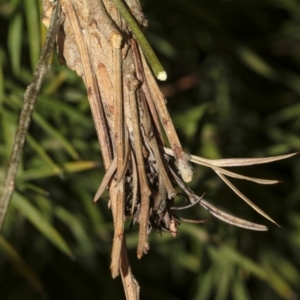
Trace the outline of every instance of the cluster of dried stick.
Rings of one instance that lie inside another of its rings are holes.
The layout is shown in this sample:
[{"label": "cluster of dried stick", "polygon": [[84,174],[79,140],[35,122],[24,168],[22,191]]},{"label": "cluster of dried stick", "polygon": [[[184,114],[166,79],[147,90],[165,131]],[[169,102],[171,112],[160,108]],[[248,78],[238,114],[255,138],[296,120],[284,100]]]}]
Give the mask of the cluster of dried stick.
[{"label": "cluster of dried stick", "polygon": [[[64,19],[57,37],[59,57],[82,77],[85,83],[93,117],[101,148],[106,173],[95,197],[95,201],[100,197],[106,187],[109,187],[110,197],[110,205],[112,210],[115,227],[112,253],[111,270],[113,278],[117,276],[126,258],[126,253],[124,237],[124,217],[133,217],[133,223],[139,222],[139,238],[137,254],[140,259],[148,250],[148,233],[152,227],[162,230],[166,230],[176,234],[177,220],[172,214],[170,208],[176,195],[170,170],[170,156],[164,153],[164,147],[163,134],[160,129],[162,125],[175,156],[177,167],[173,172],[179,172],[184,181],[190,181],[192,177],[192,171],[188,157],[183,151],[166,107],[165,100],[160,92],[155,79],[145,59],[144,55],[112,1],[86,0],[60,1]],[[138,1],[127,1],[127,5],[142,28],[146,23]],[[50,14],[53,8],[53,3],[44,0],[44,23],[48,23]],[[177,180],[181,180],[178,174]]]},{"label": "cluster of dried stick", "polygon": [[[188,157],[183,151],[166,107],[165,100],[162,95],[140,48],[112,1],[84,0],[76,0],[62,2],[62,9],[65,18],[58,36],[58,50],[61,58],[65,60],[66,64],[82,76],[86,86],[93,116],[102,152],[105,167],[107,172],[95,197],[95,201],[100,197],[105,188],[109,185],[110,195],[110,204],[113,214],[115,229],[111,269],[114,277],[118,274],[121,250],[123,243],[124,217],[133,216],[133,221],[140,224],[137,254],[139,258],[149,249],[147,239],[149,231],[153,226],[176,233],[176,221],[172,216],[169,209],[176,194],[172,184],[173,178],[170,167],[170,156],[164,153],[164,147],[163,134],[160,129],[162,125],[174,154],[177,167],[173,172],[179,172],[177,180],[191,181],[192,177],[192,171]],[[141,25],[146,24],[138,1],[128,1],[129,8]],[[49,13],[48,9],[53,6],[48,1],[44,1],[44,11]]]},{"label": "cluster of dried stick", "polygon": [[[263,184],[270,184],[278,182],[246,177],[220,168],[269,162],[287,157],[285,156],[260,160],[242,159],[213,161],[187,155],[182,149],[166,106],[166,101],[160,91],[150,68],[138,43],[112,0],[61,0],[62,21],[57,40],[59,58],[82,77],[86,86],[89,101],[101,149],[106,173],[93,201],[97,201],[108,186],[110,194],[110,202],[114,223],[114,235],[111,265],[112,276],[115,277],[121,272],[126,294],[128,299],[137,299],[139,289],[128,264],[124,234],[124,218],[131,217],[133,223],[139,223],[139,240],[136,254],[140,258],[149,250],[148,235],[152,227],[161,231],[167,231],[176,236],[179,219],[174,213],[175,186],[180,186],[193,205],[199,203],[217,217],[229,223],[255,230],[267,230],[265,226],[251,223],[224,213],[193,193],[184,183],[191,181],[193,172],[190,165],[191,161],[210,167],[244,200],[266,218],[272,220],[231,184],[225,175],[248,180]],[[147,23],[144,17],[138,0],[124,0],[142,29]],[[43,0],[44,17],[43,21],[47,26],[54,6],[53,1]],[[170,148],[164,148],[167,142]]]}]

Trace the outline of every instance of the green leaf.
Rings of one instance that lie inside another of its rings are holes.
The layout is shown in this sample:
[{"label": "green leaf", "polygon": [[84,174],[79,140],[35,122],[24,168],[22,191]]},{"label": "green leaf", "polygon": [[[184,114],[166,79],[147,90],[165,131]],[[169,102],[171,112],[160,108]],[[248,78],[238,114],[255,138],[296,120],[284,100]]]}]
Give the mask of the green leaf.
[{"label": "green leaf", "polygon": [[55,101],[55,106],[54,103],[54,99],[52,98],[41,95],[37,104],[37,109],[41,108],[42,109],[46,110],[50,110],[54,113],[59,113],[63,114],[69,118],[67,119],[69,119],[75,122],[79,122],[81,125],[86,126],[93,126],[92,121],[85,116],[77,109],[75,109],[71,106],[61,101]]},{"label": "green leaf", "polygon": [[60,206],[56,207],[54,212],[55,216],[67,225],[67,226],[70,230],[77,241],[77,248],[76,255],[81,255],[84,257],[92,264],[96,254],[95,253],[95,249],[90,238],[89,237],[83,225],[82,219],[79,217],[67,211],[67,210]]},{"label": "green leaf", "polygon": [[30,203],[29,200],[23,197],[19,194],[15,192],[12,201],[12,205],[22,213],[36,228],[38,230],[55,246],[61,251],[73,259],[73,254],[71,250],[63,238],[60,234],[45,217],[41,214],[39,210]]},{"label": "green leaf", "polygon": [[4,66],[5,54],[2,48],[0,46],[0,106],[2,106],[4,101],[5,93],[4,75]]},{"label": "green leaf", "polygon": [[176,124],[180,129],[184,131],[185,136],[191,138],[194,136],[198,126],[197,121],[201,119],[208,110],[211,109],[211,104],[207,103],[206,103],[199,105],[187,110],[183,113],[181,113],[177,115],[173,118],[174,124]]},{"label": "green leaf", "polygon": [[267,119],[267,123],[270,125],[274,125],[279,123],[286,122],[299,117],[300,113],[300,104],[298,103],[295,104],[290,106],[289,106],[284,109],[282,109],[270,115]]},{"label": "green leaf", "polygon": [[178,251],[174,256],[174,259],[176,259],[176,261],[179,267],[181,268],[185,268],[190,271],[196,274],[199,269],[200,264],[200,260],[198,256],[185,253],[184,252],[179,255]]},{"label": "green leaf", "polygon": [[14,138],[16,130],[16,125],[11,117],[11,114],[7,111],[4,108],[0,107],[1,125],[4,143],[3,143],[5,154],[6,152],[6,159],[8,160],[10,156],[10,152],[11,152],[14,140]]},{"label": "green leaf", "polygon": [[[44,178],[48,177],[57,176],[56,172],[54,172],[53,168],[48,166],[37,168],[27,170],[18,175],[17,180],[32,180]],[[99,166],[99,162],[87,161],[79,161],[77,162],[69,162],[65,163],[62,165],[62,169],[67,173],[73,173],[85,171]]]},{"label": "green leaf", "polygon": [[28,37],[30,53],[31,66],[32,70],[34,70],[39,58],[41,49],[40,32],[40,23],[38,6],[38,2],[34,0],[24,0],[25,12],[28,30]]},{"label": "green leaf", "polygon": [[2,236],[0,236],[0,250],[6,258],[7,258],[17,271],[35,290],[39,292],[43,292],[44,288],[43,285],[35,273],[30,267],[24,260],[17,250]]},{"label": "green leaf", "polygon": [[245,256],[233,249],[223,245],[222,250],[222,256],[224,259],[228,259],[244,268],[244,269],[258,277],[258,278],[266,280],[267,278],[267,274],[264,269],[265,268],[261,267],[258,263],[256,263],[249,258]]},{"label": "green leaf", "polygon": [[29,144],[36,152],[41,158],[43,160],[48,164],[50,168],[52,168],[54,173],[61,177],[62,175],[63,177],[63,170],[56,164],[55,163],[43,148],[36,140],[32,138],[32,136],[28,134],[26,139]]},{"label": "green leaf", "polygon": [[72,158],[76,160],[80,159],[79,155],[75,149],[72,145],[65,137],[61,135],[59,131],[53,128],[41,115],[36,112],[34,112],[33,117],[34,121],[49,134],[59,141],[64,148],[69,154]]},{"label": "green leaf", "polygon": [[195,226],[191,224],[186,223],[182,223],[179,230],[190,235],[194,238],[203,242],[207,243],[209,240],[210,239],[208,233],[204,230],[199,227],[201,226]]},{"label": "green leaf", "polygon": [[284,299],[292,299],[296,297],[297,297],[297,292],[293,290],[289,284],[281,275],[281,274],[272,268],[270,263],[270,259],[265,253],[262,257],[262,263],[266,271],[267,275],[267,280],[269,283],[278,294]]},{"label": "green leaf", "polygon": [[214,288],[213,283],[216,273],[216,270],[213,265],[204,275],[203,277],[199,278],[197,286],[197,290],[195,293],[195,297],[194,295],[193,300],[197,300],[201,299],[202,300],[211,299],[210,297],[213,292]]},{"label": "green leaf", "polygon": [[233,287],[232,291],[234,300],[251,300],[249,294],[247,290],[244,282],[241,278],[241,276],[237,275],[239,276],[236,276],[233,282]]},{"label": "green leaf", "polygon": [[245,46],[241,46],[236,49],[238,55],[241,59],[248,67],[262,76],[268,78],[268,79],[273,81],[277,81],[280,77],[276,70],[271,67],[266,61],[257,54],[254,52],[249,48]]},{"label": "green leaf", "polygon": [[8,45],[10,56],[12,68],[14,75],[18,75],[20,71],[20,66],[22,47],[22,33],[23,21],[22,17],[20,13],[17,13],[13,18],[13,19],[10,25],[8,33]]}]

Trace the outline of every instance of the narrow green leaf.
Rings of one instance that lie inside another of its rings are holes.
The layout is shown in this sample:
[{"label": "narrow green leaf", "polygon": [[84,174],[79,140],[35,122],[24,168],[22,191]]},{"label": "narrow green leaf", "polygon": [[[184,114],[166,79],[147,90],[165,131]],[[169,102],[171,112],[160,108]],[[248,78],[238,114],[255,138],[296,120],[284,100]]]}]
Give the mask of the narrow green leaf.
[{"label": "narrow green leaf", "polygon": [[36,185],[29,183],[25,183],[27,182],[23,183],[22,183],[18,185],[18,189],[21,190],[29,190],[33,191],[38,194],[45,196],[49,196],[49,192],[46,190]]},{"label": "narrow green leaf", "polygon": [[233,289],[232,287],[233,299],[236,300],[251,300],[248,292],[246,288],[243,280],[241,280],[240,276],[236,276],[234,281],[233,282]]},{"label": "narrow green leaf", "polygon": [[[45,167],[37,168],[24,171],[16,178],[19,180],[32,180],[44,178],[49,177],[56,176],[58,175],[54,172],[52,167],[47,166]],[[62,169],[67,173],[74,173],[88,170],[99,166],[99,162],[87,161],[80,161],[76,162],[69,162],[62,165]]]},{"label": "narrow green leaf", "polygon": [[216,271],[214,267],[211,267],[205,274],[203,277],[199,278],[198,282],[197,286],[198,284],[197,290],[193,299],[193,300],[197,300],[201,299],[202,300],[211,299],[210,296],[212,295],[214,288],[213,284],[216,273]]},{"label": "narrow green leaf", "polygon": [[278,252],[274,251],[272,251],[276,249],[273,249],[267,253],[268,260],[271,266],[278,272],[290,283],[294,286],[297,286],[299,282],[300,275],[300,271],[298,267],[291,261],[289,257],[285,257],[284,254],[282,255]]},{"label": "narrow green leaf", "polygon": [[[51,77],[51,81],[49,81],[47,85],[44,89],[44,93],[48,95],[52,95],[58,91],[59,91],[62,85],[67,82],[69,74],[66,69],[60,68],[60,70],[59,72],[55,72],[55,76]],[[52,108],[54,108],[53,105]],[[44,26],[43,29],[45,28]],[[60,103],[62,103],[61,101]]]},{"label": "narrow green leaf", "polygon": [[266,271],[268,275],[267,280],[269,283],[278,294],[284,299],[293,299],[297,297],[296,293],[289,284],[281,275],[280,273],[279,273],[270,266],[269,258],[265,254],[262,260],[263,260],[263,264]]},{"label": "narrow green leaf", "polygon": [[75,149],[72,145],[65,137],[61,135],[59,131],[52,127],[41,115],[36,112],[33,113],[33,118],[35,122],[49,134],[51,135],[59,141],[64,148],[69,154],[72,158],[76,160],[80,159],[79,155]]},{"label": "narrow green leaf", "polygon": [[[35,111],[33,114],[33,118],[36,123],[45,131],[59,141],[60,143],[73,159],[77,160],[80,159],[79,155],[75,149],[69,141],[57,130],[46,121],[39,113]],[[13,103],[14,104],[18,107],[22,108],[22,103],[19,98],[15,97],[11,96],[13,97],[10,97],[11,102],[10,105]],[[8,112],[8,114],[13,116],[12,114]]]},{"label": "narrow green leaf", "polygon": [[11,7],[11,12],[13,12],[17,9],[20,4],[20,2],[23,0],[11,0],[10,2],[9,0]]},{"label": "narrow green leaf", "polygon": [[12,201],[12,205],[22,213],[43,235],[61,251],[70,257],[73,257],[73,254],[69,247],[63,238],[60,234],[44,216],[40,214],[39,210],[30,203],[29,200],[23,197],[19,194],[15,192]]},{"label": "narrow green leaf", "polygon": [[262,267],[257,263],[256,263],[249,258],[237,252],[236,250],[226,246],[222,246],[222,259],[228,259],[244,268],[248,272],[253,274],[259,278],[263,280],[267,280],[267,274],[263,267]]},{"label": "narrow green leaf", "polygon": [[181,231],[192,236],[194,238],[203,242],[206,243],[208,242],[210,238],[206,231],[202,229],[198,226],[194,226],[193,224],[183,223],[180,226],[180,231]]},{"label": "narrow green leaf", "polygon": [[34,70],[37,63],[39,59],[41,49],[40,32],[40,21],[38,7],[38,2],[34,0],[25,0],[24,2],[26,19],[27,23],[28,31],[28,37],[30,52],[30,57],[32,70]]},{"label": "narrow green leaf", "polygon": [[42,284],[39,279],[34,272],[30,267],[23,259],[22,257],[14,247],[2,236],[0,236],[0,250],[3,254],[11,263],[17,271],[33,288],[39,292],[43,292],[44,288]]},{"label": "narrow green leaf", "polygon": [[4,144],[3,142],[5,149],[6,157],[7,161],[9,159],[13,144],[16,130],[16,125],[10,117],[10,115],[5,109],[1,107],[0,109],[1,121],[2,125],[1,127],[3,136]]},{"label": "narrow green leaf", "polygon": [[272,125],[284,122],[287,122],[293,119],[295,119],[299,118],[300,112],[300,105],[299,103],[295,103],[297,104],[291,105],[274,113],[270,115],[266,118],[268,124]]},{"label": "narrow green leaf", "polygon": [[49,167],[53,169],[53,172],[59,176],[63,176],[63,171],[51,158],[46,152],[43,148],[32,136],[28,134],[26,139],[29,144],[36,152],[49,166]]},{"label": "narrow green leaf", "polygon": [[22,17],[20,13],[17,13],[13,18],[13,19],[10,24],[10,26],[8,32],[8,46],[10,57],[12,68],[13,73],[14,75],[18,75],[20,71],[21,51],[22,53],[21,45],[22,47],[22,33],[23,21]]},{"label": "narrow green leaf", "polygon": [[82,112],[78,111],[78,109],[74,109],[72,106],[65,103],[61,101],[55,101],[55,106],[53,98],[47,97],[40,95],[39,100],[37,104],[37,109],[41,108],[42,109],[46,109],[50,110],[54,112],[58,112],[67,116],[68,116],[69,119],[73,121],[80,122],[80,124],[86,126],[90,126],[92,123],[91,119],[86,118],[88,117],[83,116]]},{"label": "narrow green leaf", "polygon": [[[84,209],[85,214],[89,221],[92,225],[95,232],[100,235],[104,234],[105,236],[106,232],[107,234],[105,226],[102,225],[105,223],[104,211],[100,209],[95,205],[91,205],[91,195],[87,189],[82,189],[80,185],[75,182],[74,187],[74,193],[77,195],[81,202]],[[80,178],[78,182],[78,183],[85,184]],[[87,179],[90,181],[91,179],[92,178]],[[92,180],[96,181],[94,178]]]},{"label": "narrow green leaf", "polygon": [[279,142],[283,142],[291,147],[293,147],[298,150],[299,148],[300,150],[300,139],[298,133],[294,133],[290,131],[287,131],[278,126],[271,126],[270,128],[266,129],[266,134],[276,141],[277,143]]},{"label": "narrow green leaf", "polygon": [[180,266],[180,268],[184,268],[194,273],[197,273],[199,269],[200,264],[200,260],[198,256],[196,255],[186,253],[188,252],[183,252],[179,254],[180,253],[176,252],[174,259],[176,259],[178,266]]},{"label": "narrow green leaf", "polygon": [[81,254],[85,256],[90,261],[95,255],[94,247],[84,227],[83,228],[83,223],[81,219],[75,215],[67,211],[67,210],[60,206],[57,206],[54,212],[56,217],[58,218],[67,225],[69,229],[77,240],[78,241],[77,245],[79,245],[77,247]]},{"label": "narrow green leaf", "polygon": [[[216,272],[215,281],[216,293],[215,300],[223,300],[227,299],[228,294],[232,284],[233,270],[233,265],[229,263],[225,260],[220,260],[220,262],[218,268],[218,272]],[[218,251],[221,252],[218,254],[222,255],[222,251]]]},{"label": "narrow green leaf", "polygon": [[236,51],[242,62],[255,72],[268,79],[273,81],[277,80],[281,77],[280,76],[275,69],[270,66],[265,60],[249,48],[245,46],[240,46],[238,47],[237,47]]},{"label": "narrow green leaf", "polygon": [[195,134],[198,126],[198,120],[200,120],[211,107],[210,103],[206,103],[199,105],[189,109],[185,111],[178,114],[173,118],[174,124],[179,127],[182,131],[184,131],[185,136],[192,138]]},{"label": "narrow green leaf", "polygon": [[4,88],[5,88],[4,79],[4,71],[3,73],[4,65],[4,60],[5,54],[2,48],[0,48],[0,106],[2,106],[4,101],[5,95],[4,97],[5,93]]}]

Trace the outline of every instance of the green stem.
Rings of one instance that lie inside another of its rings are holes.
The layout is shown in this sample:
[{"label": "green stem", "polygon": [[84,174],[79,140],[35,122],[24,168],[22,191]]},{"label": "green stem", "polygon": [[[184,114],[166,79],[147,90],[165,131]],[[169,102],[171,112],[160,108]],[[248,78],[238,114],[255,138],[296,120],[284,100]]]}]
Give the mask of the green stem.
[{"label": "green stem", "polygon": [[166,72],[157,57],[149,43],[145,37],[139,26],[129,10],[122,0],[112,0],[115,5],[119,11],[120,13],[127,23],[127,24],[134,35],[144,54],[154,74],[158,79],[163,81],[166,80],[167,76]]}]

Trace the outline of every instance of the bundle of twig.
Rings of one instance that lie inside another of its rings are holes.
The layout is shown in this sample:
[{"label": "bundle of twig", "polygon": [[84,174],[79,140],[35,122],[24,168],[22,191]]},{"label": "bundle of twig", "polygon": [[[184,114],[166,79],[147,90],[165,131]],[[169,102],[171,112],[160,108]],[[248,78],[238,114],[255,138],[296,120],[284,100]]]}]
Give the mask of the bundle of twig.
[{"label": "bundle of twig", "polygon": [[[120,253],[123,241],[124,223],[124,216],[132,216],[140,225],[137,255],[139,259],[149,248],[147,240],[149,228],[154,227],[176,232],[176,222],[168,208],[177,194],[172,185],[172,176],[170,170],[169,156],[164,153],[164,144],[161,129],[162,124],[174,154],[178,173],[184,181],[190,181],[192,177],[192,171],[188,157],[183,151],[176,133],[171,119],[166,108],[165,101],[158,87],[141,49],[115,5],[115,1],[82,0],[62,1],[62,8],[65,18],[58,36],[58,50],[62,59],[83,78],[86,86],[93,116],[102,152],[105,167],[107,171],[94,200],[96,201],[108,185],[110,192],[110,203],[113,213],[115,231],[111,267],[113,278],[118,274],[120,259]],[[135,1],[128,1],[129,8],[142,27],[145,22],[139,3]],[[49,1],[44,1],[44,9],[47,13],[52,6]],[[158,71],[158,77],[165,78],[164,71]]]},{"label": "bundle of twig", "polygon": [[[179,217],[174,214],[174,200],[176,196],[174,185],[179,185],[191,201],[191,205],[199,203],[217,217],[231,224],[255,230],[267,230],[265,226],[248,222],[225,213],[219,210],[194,193],[184,184],[192,179],[191,161],[210,167],[243,199],[256,210],[271,221],[275,222],[232,185],[225,175],[264,184],[273,184],[278,181],[251,178],[227,171],[220,167],[241,166],[269,162],[288,157],[284,156],[262,159],[238,159],[211,161],[199,157],[189,156],[183,151],[171,119],[166,107],[166,101],[159,89],[154,76],[163,80],[167,76],[156,60],[152,69],[153,55],[143,44],[136,43],[141,33],[128,24],[134,17],[133,25],[142,28],[146,23],[138,0],[127,0],[125,5],[121,0],[61,0],[64,19],[57,37],[59,57],[83,78],[86,86],[93,117],[102,152],[106,173],[93,201],[98,200],[108,186],[110,194],[110,205],[112,209],[115,229],[113,245],[111,269],[113,278],[118,275],[122,248],[124,244],[124,217],[131,217],[134,223],[139,222],[139,240],[136,254],[140,259],[149,249],[147,238],[151,228],[169,232],[176,237]],[[44,0],[45,22],[53,7],[51,1]],[[166,148],[161,127],[165,132],[170,148]],[[131,14],[128,20],[128,10]]]},{"label": "bundle of twig", "polygon": [[[265,226],[246,221],[223,212],[192,192],[184,183],[191,181],[193,172],[190,161],[213,169],[222,180],[237,194],[260,214],[275,223],[272,219],[256,206],[229,181],[226,176],[252,181],[262,184],[274,184],[278,181],[246,177],[223,169],[223,167],[244,166],[271,162],[292,156],[288,155],[259,159],[236,159],[210,160],[186,154],[182,148],[166,106],[166,101],[157,84],[154,75],[161,80],[165,79],[166,75],[140,30],[147,24],[138,0],[125,0],[126,4],[121,0],[62,0],[58,2],[51,0],[43,0],[44,22],[49,27],[51,13],[53,25],[55,18],[60,24],[57,39],[59,58],[82,77],[86,86],[90,105],[102,153],[106,173],[93,200],[98,201],[105,189],[109,187],[110,201],[114,223],[114,235],[111,266],[112,277],[116,277],[121,272],[127,299],[137,299],[139,288],[131,272],[127,257],[124,235],[124,219],[128,217],[132,218],[132,223],[139,222],[139,240],[136,254],[140,258],[149,250],[148,235],[152,228],[161,231],[167,231],[176,237],[179,221],[204,222],[187,220],[178,217],[174,212],[177,208],[174,203],[176,195],[175,186],[179,186],[191,202],[187,207],[199,204],[219,219],[234,225],[254,230],[268,230]],[[1,199],[0,208],[2,225],[8,204],[14,185],[8,191]],[[9,168],[6,182],[8,186],[13,183],[18,161],[11,173]],[[168,140],[164,142],[164,134]],[[52,14],[55,9],[56,15]]]}]

